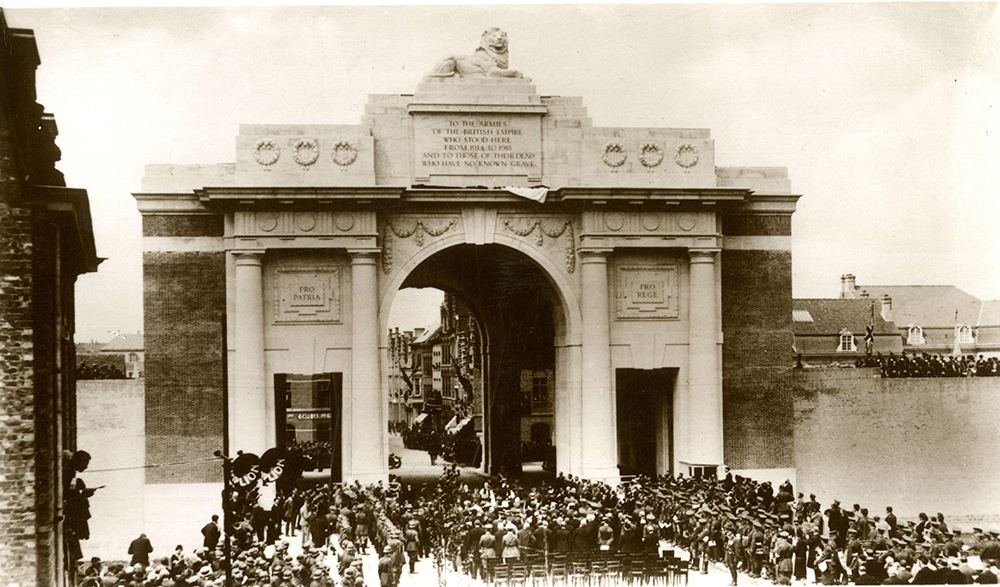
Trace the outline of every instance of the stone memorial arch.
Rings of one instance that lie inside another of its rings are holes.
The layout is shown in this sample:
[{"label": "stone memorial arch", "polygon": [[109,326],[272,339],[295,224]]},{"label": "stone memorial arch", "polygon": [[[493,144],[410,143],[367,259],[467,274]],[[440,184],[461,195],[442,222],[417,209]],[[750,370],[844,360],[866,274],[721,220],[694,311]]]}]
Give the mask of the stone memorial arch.
[{"label": "stone memorial arch", "polygon": [[[223,447],[259,453],[277,443],[281,433],[274,387],[287,376],[334,374],[343,387],[340,415],[342,473],[346,480],[376,481],[387,477],[387,364],[388,311],[399,288],[434,286],[455,292],[469,303],[486,332],[484,365],[496,376],[514,344],[523,344],[525,319],[499,301],[513,282],[530,284],[514,293],[539,301],[554,363],[554,435],[558,471],[615,482],[625,470],[712,475],[722,467],[787,476],[792,466],[791,397],[783,382],[791,363],[791,216],[797,204],[784,169],[718,167],[708,129],[594,127],[581,98],[543,96],[495,55],[500,33],[492,31],[475,56],[448,58],[410,94],[370,95],[361,122],[353,125],[241,125],[234,163],[215,165],[150,165],[136,199],[143,217],[146,336],[146,455],[149,464],[198,458]],[[218,468],[196,463],[167,471],[151,468],[146,483],[215,482]],[[487,457],[495,467],[509,420],[487,413]],[[504,395],[487,375],[486,409],[503,412]],[[228,389],[223,389],[220,316],[227,315]],[[223,421],[223,397],[228,399],[228,420]]]}]

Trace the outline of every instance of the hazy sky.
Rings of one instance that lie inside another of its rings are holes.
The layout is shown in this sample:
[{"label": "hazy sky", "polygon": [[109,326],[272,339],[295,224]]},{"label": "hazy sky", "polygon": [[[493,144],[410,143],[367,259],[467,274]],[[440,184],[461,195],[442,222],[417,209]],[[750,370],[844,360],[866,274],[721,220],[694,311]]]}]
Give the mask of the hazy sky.
[{"label": "hazy sky", "polygon": [[[834,297],[841,273],[853,272],[863,284],[954,284],[981,298],[1000,298],[1000,66],[997,3],[609,5],[22,9],[26,2],[5,2],[9,26],[34,29],[42,62],[38,70],[38,100],[56,116],[67,184],[89,191],[99,256],[109,257],[97,274],[81,277],[78,287],[77,340],[108,339],[107,331],[136,331],[142,328],[140,217],[130,193],[139,190],[144,165],[155,163],[212,163],[233,161],[239,123],[358,124],[368,93],[411,93],[422,76],[445,54],[472,51],[485,27],[500,26],[509,32],[512,68],[526,72],[543,95],[582,96],[595,126],[711,128],[718,166],[787,166],[795,193],[803,195],[793,219],[794,296]],[[412,313],[412,328],[438,313],[432,307],[427,315]]]}]

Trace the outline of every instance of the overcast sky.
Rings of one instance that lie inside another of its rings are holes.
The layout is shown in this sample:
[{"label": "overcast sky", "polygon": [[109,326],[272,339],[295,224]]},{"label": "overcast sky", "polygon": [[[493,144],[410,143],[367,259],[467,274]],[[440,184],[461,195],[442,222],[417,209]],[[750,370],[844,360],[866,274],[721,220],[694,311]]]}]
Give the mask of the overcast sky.
[{"label": "overcast sky", "polygon": [[[971,3],[619,5],[28,9],[7,1],[9,26],[34,29],[42,62],[38,70],[38,100],[56,117],[67,185],[89,191],[99,256],[109,257],[97,274],[81,277],[77,291],[77,340],[108,340],[108,331],[136,332],[142,328],[141,225],[134,199],[146,164],[232,162],[240,123],[358,124],[368,93],[412,93],[420,78],[445,54],[471,52],[485,27],[500,26],[509,32],[512,68],[526,72],[543,95],[582,96],[595,126],[708,128],[715,142],[717,166],[787,166],[795,193],[803,195],[793,219],[794,296],[836,297],[841,273],[856,273],[859,284],[953,284],[981,298],[1000,298],[1000,68],[997,3]],[[403,327],[419,325],[438,313],[432,307],[426,315],[415,315]]]}]

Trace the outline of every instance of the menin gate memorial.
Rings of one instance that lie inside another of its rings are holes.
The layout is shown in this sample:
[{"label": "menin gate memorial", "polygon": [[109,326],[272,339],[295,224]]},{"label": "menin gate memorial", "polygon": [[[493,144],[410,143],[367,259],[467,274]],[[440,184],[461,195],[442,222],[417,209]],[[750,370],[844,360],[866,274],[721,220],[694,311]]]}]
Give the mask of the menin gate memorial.
[{"label": "menin gate memorial", "polygon": [[[216,165],[149,165],[137,201],[143,217],[146,342],[146,452],[148,464],[196,460],[222,448],[259,453],[281,443],[286,408],[275,388],[295,378],[325,376],[342,384],[342,401],[332,419],[339,421],[343,478],[368,482],[387,477],[387,316],[400,287],[440,287],[464,299],[483,328],[485,466],[497,471],[515,450],[507,440],[517,428],[516,370],[527,364],[554,372],[553,440],[558,471],[614,481],[627,472],[710,474],[725,464],[735,470],[786,476],[792,465],[792,400],[785,384],[791,346],[791,217],[797,201],[784,168],[718,167],[708,129],[594,127],[581,98],[539,95],[530,80],[507,67],[506,34],[490,28],[474,55],[445,58],[410,94],[369,96],[363,118],[354,125],[246,125],[239,128],[235,163]],[[149,469],[147,483],[218,482],[218,464],[194,463],[187,466]],[[223,352],[228,353],[228,389],[223,389]],[[220,326],[222,314],[229,317],[225,350]]]}]

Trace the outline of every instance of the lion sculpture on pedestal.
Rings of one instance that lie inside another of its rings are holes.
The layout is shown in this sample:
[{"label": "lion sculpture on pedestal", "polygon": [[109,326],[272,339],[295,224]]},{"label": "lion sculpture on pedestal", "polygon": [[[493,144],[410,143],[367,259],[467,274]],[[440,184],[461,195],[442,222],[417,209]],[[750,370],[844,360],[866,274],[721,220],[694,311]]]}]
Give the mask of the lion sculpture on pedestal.
[{"label": "lion sculpture on pedestal", "polygon": [[486,30],[481,37],[480,45],[472,55],[460,56],[450,56],[441,61],[429,75],[439,77],[497,77],[530,79],[517,71],[508,69],[508,50],[507,33],[495,26]]}]

